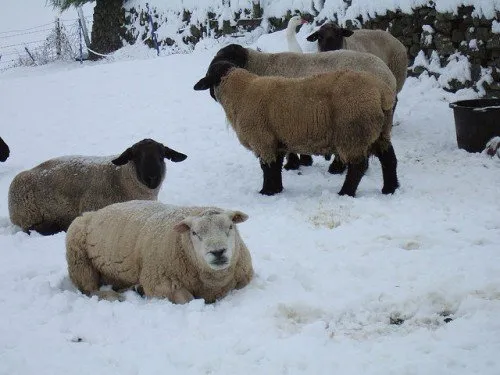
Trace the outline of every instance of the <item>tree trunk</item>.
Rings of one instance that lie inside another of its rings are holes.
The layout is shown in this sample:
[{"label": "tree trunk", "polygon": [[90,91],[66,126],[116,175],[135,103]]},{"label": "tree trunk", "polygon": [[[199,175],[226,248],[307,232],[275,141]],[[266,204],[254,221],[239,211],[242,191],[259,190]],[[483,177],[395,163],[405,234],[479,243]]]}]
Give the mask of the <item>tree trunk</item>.
[{"label": "tree trunk", "polygon": [[[123,7],[123,0],[96,0],[96,4],[94,10],[92,30],[92,34],[91,49],[96,52],[103,54],[107,54],[115,51],[123,46],[121,35],[125,21],[125,13]],[[99,59],[101,57],[90,52],[90,59],[95,60]]]}]

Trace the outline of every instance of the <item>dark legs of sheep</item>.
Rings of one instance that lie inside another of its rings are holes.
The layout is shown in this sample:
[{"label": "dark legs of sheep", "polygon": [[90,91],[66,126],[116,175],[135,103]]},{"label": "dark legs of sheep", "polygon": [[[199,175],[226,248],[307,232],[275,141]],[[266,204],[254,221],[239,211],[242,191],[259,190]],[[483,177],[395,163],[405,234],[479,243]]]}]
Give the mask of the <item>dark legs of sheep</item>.
[{"label": "dark legs of sheep", "polygon": [[382,194],[390,194],[394,193],[399,186],[397,175],[397,159],[392,144],[389,144],[389,147],[384,151],[379,151],[376,155],[380,161],[382,168],[383,178],[384,184],[382,190]]},{"label": "dark legs of sheep", "polygon": [[268,164],[263,162],[261,159],[260,163],[263,174],[263,186],[261,190],[260,189],[260,194],[267,195],[273,195],[279,193],[283,190],[282,181],[282,175],[283,155],[277,156],[276,161]]},{"label": "dark legs of sheep", "polygon": [[347,167],[340,159],[337,155],[334,155],[334,159],[330,165],[328,169],[328,172],[332,174],[342,174],[345,170]]},{"label": "dark legs of sheep", "polygon": [[286,164],[284,165],[284,169],[287,170],[294,170],[299,169],[300,165],[300,162],[299,155],[294,153],[289,153],[286,158],[287,160]]},{"label": "dark legs of sheep", "polygon": [[43,223],[39,224],[35,224],[28,228],[26,232],[30,233],[30,231],[35,231],[45,236],[52,235],[66,230],[68,228],[63,228],[63,227],[56,223]]},{"label": "dark legs of sheep", "polygon": [[347,174],[343,185],[338,195],[348,195],[354,197],[358,186],[365,172],[368,167],[368,159],[366,158],[360,162],[356,163],[348,163],[347,168]]},{"label": "dark legs of sheep", "polygon": [[289,170],[294,170],[299,169],[300,165],[307,166],[311,166],[313,161],[311,155],[305,155],[301,154],[300,156],[294,153],[289,153],[287,156],[287,162],[284,166],[284,169]]}]

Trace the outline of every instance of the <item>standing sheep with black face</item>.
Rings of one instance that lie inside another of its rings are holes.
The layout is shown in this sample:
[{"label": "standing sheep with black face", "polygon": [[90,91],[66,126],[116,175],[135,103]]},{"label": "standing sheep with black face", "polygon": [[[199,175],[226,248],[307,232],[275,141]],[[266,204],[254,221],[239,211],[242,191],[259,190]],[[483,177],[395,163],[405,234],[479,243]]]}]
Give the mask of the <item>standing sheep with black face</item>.
[{"label": "standing sheep with black face", "polygon": [[[387,65],[378,57],[370,53],[343,50],[324,53],[306,53],[308,54],[286,52],[280,53],[266,53],[257,51],[235,44],[231,44],[218,51],[212,62],[223,61],[228,61],[257,75],[264,76],[302,77],[310,75],[344,69],[369,72],[378,77],[396,91],[396,79]],[[301,161],[295,153],[290,153],[284,169],[298,169],[300,164],[305,165],[312,165],[312,158],[307,155],[301,155]],[[346,167],[335,158],[328,170],[331,174],[342,173]],[[307,123],[302,126],[309,126]]]},{"label": "standing sheep with black face", "polygon": [[113,203],[137,199],[148,200],[156,200],[165,176],[166,169],[164,158],[177,162],[183,161],[187,156],[151,139],[145,139],[129,147],[120,155],[100,157],[86,156],[67,156],[50,159],[31,169],[20,173],[14,178],[10,186],[8,202],[10,218],[13,224],[20,226],[26,232],[33,230],[45,235],[66,231],[73,219],[84,212],[96,210]]},{"label": "standing sheep with black face", "polygon": [[281,171],[284,153],[291,152],[320,155],[335,153],[348,165],[348,171],[340,195],[354,195],[368,164],[368,156],[374,154],[381,161],[384,183],[382,193],[387,194],[393,193],[399,185],[396,172],[397,160],[390,139],[392,124],[392,111],[395,93],[389,86],[370,73],[341,70],[300,78],[268,77],[258,76],[225,61],[220,61],[211,64],[205,77],[195,83],[194,90],[209,90],[222,106],[229,122],[235,131],[241,144],[253,152],[260,160],[264,181],[260,194],[272,195],[283,191]]},{"label": "standing sheep with black face", "polygon": [[10,152],[8,145],[6,144],[4,140],[0,137],[0,162],[2,162],[6,161],[9,156]]},{"label": "standing sheep with black face", "polygon": [[324,23],[319,29],[308,36],[307,40],[311,42],[317,41],[319,51],[323,52],[339,50],[350,50],[374,54],[387,64],[396,79],[397,85],[396,90],[397,94],[401,91],[407,76],[408,60],[407,49],[400,41],[385,30],[374,30],[364,29],[352,31],[338,26],[333,23]]}]

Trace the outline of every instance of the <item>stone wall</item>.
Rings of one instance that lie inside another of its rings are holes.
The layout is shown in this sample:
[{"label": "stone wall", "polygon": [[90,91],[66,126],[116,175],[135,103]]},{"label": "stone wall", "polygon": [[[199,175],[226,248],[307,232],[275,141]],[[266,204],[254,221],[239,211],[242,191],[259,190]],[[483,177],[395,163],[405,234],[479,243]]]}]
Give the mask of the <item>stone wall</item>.
[{"label": "stone wall", "polygon": [[[455,14],[437,12],[432,5],[415,9],[412,14],[389,11],[385,14],[364,21],[360,18],[346,23],[346,27],[353,29],[360,27],[374,29],[387,29],[407,47],[410,60],[409,75],[421,75],[424,71],[439,78],[448,64],[465,64],[469,74],[466,79],[449,77],[440,81],[445,89],[452,91],[467,87],[475,87],[481,91],[485,89],[488,96],[500,96],[500,33],[492,33],[492,19],[472,17],[474,6],[460,7]],[[200,23],[191,20],[191,14],[187,9],[181,14],[162,15],[153,10],[153,17],[156,28],[169,21],[168,17],[182,18],[182,27],[173,35],[159,37],[160,44],[165,47],[177,47],[181,44],[192,47],[207,35],[216,37],[251,31],[265,22],[268,32],[284,29],[291,14],[298,14],[300,10],[289,11],[280,18],[263,18],[263,10],[255,3],[252,9],[246,9],[233,15],[233,20],[216,21],[216,14],[208,14],[209,21]],[[127,11],[126,22],[130,25],[124,38],[131,43],[140,38],[152,47],[151,39],[146,37],[150,31],[145,10],[131,8]],[[327,19],[320,19],[314,14],[302,14],[302,16],[319,26]],[[496,12],[496,19],[500,21],[500,12]]]}]

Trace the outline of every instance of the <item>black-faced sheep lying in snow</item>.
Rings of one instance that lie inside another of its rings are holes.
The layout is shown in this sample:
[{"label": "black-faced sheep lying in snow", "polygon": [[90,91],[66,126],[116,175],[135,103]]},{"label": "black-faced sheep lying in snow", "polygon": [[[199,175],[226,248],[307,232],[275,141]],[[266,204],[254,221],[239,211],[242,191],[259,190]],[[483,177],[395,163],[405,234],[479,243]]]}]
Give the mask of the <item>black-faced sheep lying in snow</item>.
[{"label": "black-faced sheep lying in snow", "polygon": [[392,110],[395,94],[389,86],[370,73],[342,70],[300,78],[268,77],[258,76],[225,61],[220,61],[211,64],[205,77],[195,83],[194,90],[209,90],[222,107],[241,144],[255,153],[260,160],[264,180],[261,194],[272,195],[282,191],[281,171],[284,152],[291,152],[321,155],[335,153],[349,166],[344,185],[338,194],[354,196],[358,185],[368,165],[368,155],[373,154],[378,157],[382,165],[384,185],[382,190],[383,194],[393,193],[398,186],[396,170],[397,162],[390,138],[392,126]]},{"label": "black-faced sheep lying in snow", "polygon": [[6,161],[10,154],[10,151],[8,146],[2,138],[0,136],[0,162],[2,162]]},{"label": "black-faced sheep lying in snow", "polygon": [[75,219],[68,229],[66,240],[66,254],[70,278],[80,291],[87,295],[109,300],[122,300],[121,295],[114,291],[99,291],[101,285],[112,285],[114,289],[124,289],[140,286],[146,297],[166,298],[175,303],[186,303],[195,298],[202,298],[208,303],[221,299],[234,289],[240,289],[247,285],[253,277],[251,256],[235,225],[247,220],[248,216],[242,212],[210,207],[180,207],[149,201],[130,201],[111,205],[97,211],[86,213]]},{"label": "black-faced sheep lying in snow", "polygon": [[17,225],[27,232],[34,230],[42,234],[47,235],[66,230],[74,218],[86,211],[92,211],[114,203],[137,199],[156,200],[166,173],[164,157],[174,162],[183,161],[187,156],[169,148],[151,139],[145,139],[129,147],[120,155],[100,157],[76,156],[67,156],[50,159],[31,169],[20,173],[13,179],[9,189],[8,203],[10,218],[13,224]]},{"label": "black-faced sheep lying in snow", "polygon": [[[357,71],[366,71],[373,74],[389,85],[392,89],[396,90],[396,79],[387,65],[379,58],[373,54],[346,50],[323,53],[309,53],[305,54],[288,52],[280,53],[267,53],[261,52],[235,44],[231,44],[218,51],[212,62],[223,61],[228,61],[257,75],[264,76],[300,77],[337,70],[346,69]],[[312,158],[307,155],[301,155],[300,161],[296,154],[290,153],[284,169],[299,169],[299,164],[306,165],[312,165]],[[346,168],[335,159],[329,167],[329,173],[342,173]],[[302,124],[307,128],[308,124]],[[211,96],[214,97],[212,89]]]}]

